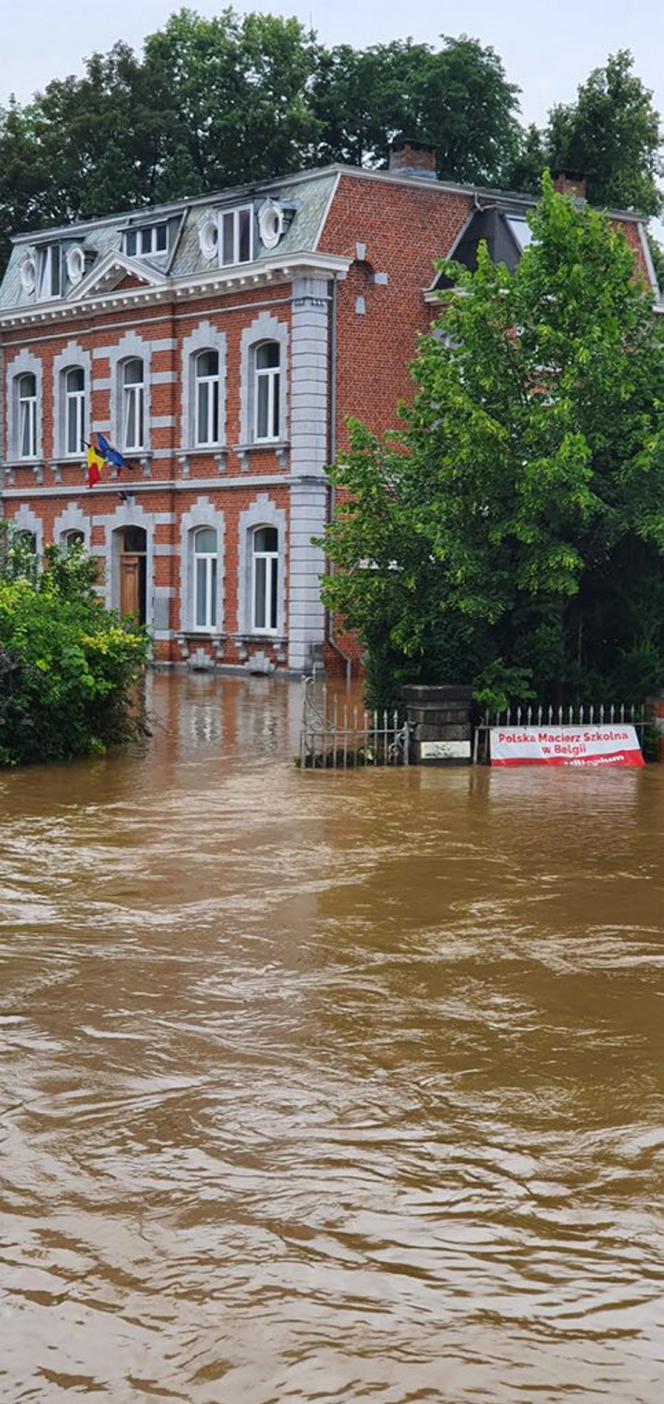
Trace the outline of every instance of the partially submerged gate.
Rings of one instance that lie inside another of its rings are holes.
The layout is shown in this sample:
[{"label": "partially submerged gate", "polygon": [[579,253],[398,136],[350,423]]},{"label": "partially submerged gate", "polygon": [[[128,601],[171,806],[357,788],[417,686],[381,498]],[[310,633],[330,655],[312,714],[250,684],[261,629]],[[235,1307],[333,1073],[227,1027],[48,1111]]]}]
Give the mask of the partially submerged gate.
[{"label": "partially submerged gate", "polygon": [[369,766],[408,766],[410,759],[410,725],[396,710],[365,709],[340,700],[336,694],[330,696],[326,684],[318,685],[315,676],[305,679],[304,687],[300,739],[299,764],[302,769],[345,769]]}]

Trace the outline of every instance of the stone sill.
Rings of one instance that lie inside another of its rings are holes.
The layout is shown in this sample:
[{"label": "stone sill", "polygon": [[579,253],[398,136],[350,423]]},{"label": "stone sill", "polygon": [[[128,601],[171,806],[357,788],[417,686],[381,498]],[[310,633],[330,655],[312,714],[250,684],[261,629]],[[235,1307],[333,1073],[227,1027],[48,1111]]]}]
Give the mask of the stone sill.
[{"label": "stone sill", "polygon": [[220,445],[190,447],[183,447],[175,450],[173,456],[179,464],[182,478],[189,478],[191,470],[191,460],[196,458],[211,459],[217,465],[219,472],[223,472],[226,466],[226,460],[228,453],[228,448],[226,444]]},{"label": "stone sill", "polygon": [[252,454],[262,453],[275,454],[280,467],[286,469],[290,447],[290,440],[273,440],[275,441],[253,442],[233,445],[242,470],[246,471],[249,466],[249,459]]},{"label": "stone sill", "polygon": [[43,483],[45,469],[47,465],[45,459],[41,458],[24,459],[5,461],[2,466],[5,474],[10,485],[14,485],[14,475],[17,470],[26,470],[33,473],[38,483]]},{"label": "stone sill", "polygon": [[275,650],[277,661],[282,662],[286,660],[288,639],[285,635],[271,633],[245,632],[231,635],[240,661],[244,662],[250,658],[248,645],[257,645],[263,649],[269,646]]}]

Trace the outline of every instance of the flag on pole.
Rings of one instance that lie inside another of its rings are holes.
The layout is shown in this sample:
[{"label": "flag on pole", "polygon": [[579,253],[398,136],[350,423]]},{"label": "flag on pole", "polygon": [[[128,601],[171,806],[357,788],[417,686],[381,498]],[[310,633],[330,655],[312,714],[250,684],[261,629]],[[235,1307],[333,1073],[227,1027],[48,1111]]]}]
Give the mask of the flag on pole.
[{"label": "flag on pole", "polygon": [[121,452],[111,445],[103,433],[97,431],[97,448],[103,459],[117,467],[120,471],[125,465],[125,459]]},{"label": "flag on pole", "polygon": [[102,472],[104,465],[104,460],[93,446],[89,444],[87,452],[88,487],[92,488],[100,481]]}]

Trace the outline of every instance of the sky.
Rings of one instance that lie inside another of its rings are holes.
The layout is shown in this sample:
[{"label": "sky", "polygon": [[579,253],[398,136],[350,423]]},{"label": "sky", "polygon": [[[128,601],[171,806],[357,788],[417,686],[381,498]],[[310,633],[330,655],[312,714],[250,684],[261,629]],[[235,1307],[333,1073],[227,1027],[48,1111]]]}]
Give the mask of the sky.
[{"label": "sky", "polygon": [[[509,78],[522,88],[521,108],[524,120],[542,123],[552,102],[573,100],[578,84],[612,52],[624,47],[633,51],[638,75],[654,91],[657,108],[664,113],[664,6],[660,0],[551,0],[546,5],[520,0],[463,0],[454,4],[444,0],[416,0],[409,5],[388,0],[300,0],[275,0],[234,7],[297,16],[307,25],[311,22],[324,42],[332,44],[344,42],[359,46],[410,36],[417,41],[435,43],[439,35],[466,33],[494,47],[503,59]],[[52,78],[81,72],[83,59],[95,50],[105,51],[120,37],[139,50],[144,36],[162,26],[169,14],[180,7],[176,0],[114,0],[113,5],[77,0],[0,0],[0,19],[3,39],[0,72],[0,105],[13,93],[23,103]],[[193,0],[189,7],[209,17],[225,6],[208,0]]]}]

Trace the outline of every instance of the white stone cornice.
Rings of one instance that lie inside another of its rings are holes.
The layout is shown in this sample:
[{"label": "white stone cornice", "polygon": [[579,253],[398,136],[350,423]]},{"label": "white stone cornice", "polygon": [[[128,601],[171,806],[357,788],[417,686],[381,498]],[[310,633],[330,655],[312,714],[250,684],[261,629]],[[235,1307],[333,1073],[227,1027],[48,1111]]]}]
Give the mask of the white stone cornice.
[{"label": "white stone cornice", "polygon": [[[305,251],[288,256],[281,254],[272,258],[226,268],[210,269],[201,274],[167,278],[163,275],[150,273],[154,280],[149,286],[119,289],[107,292],[90,289],[85,294],[85,280],[76,290],[76,297],[63,298],[55,308],[53,303],[9,308],[0,312],[0,327],[4,330],[92,315],[103,315],[112,310],[126,310],[146,304],[208,296],[213,292],[222,296],[230,292],[247,291],[278,282],[291,282],[295,277],[314,276],[328,281],[336,277],[345,277],[352,260],[345,257]],[[128,265],[123,274],[145,275],[146,270],[119,254],[109,255],[109,263],[116,263],[121,259]],[[101,274],[102,264],[94,271]]]}]

